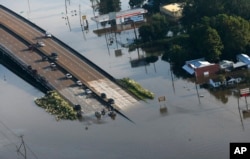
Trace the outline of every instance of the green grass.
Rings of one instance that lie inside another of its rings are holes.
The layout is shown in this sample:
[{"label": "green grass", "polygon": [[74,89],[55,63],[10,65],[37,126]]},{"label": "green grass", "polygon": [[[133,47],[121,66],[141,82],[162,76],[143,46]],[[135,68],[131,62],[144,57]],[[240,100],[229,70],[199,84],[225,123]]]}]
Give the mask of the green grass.
[{"label": "green grass", "polygon": [[68,120],[76,120],[77,118],[77,113],[74,111],[72,106],[65,100],[55,91],[49,91],[45,96],[37,99],[35,99],[35,103],[40,107],[44,108],[47,112],[53,115],[55,115],[57,120],[63,119]]},{"label": "green grass", "polygon": [[118,82],[120,84],[134,95],[138,98],[142,100],[149,99],[154,99],[154,94],[148,90],[143,88],[142,86],[133,80],[129,78],[122,78],[124,79],[119,79]]}]

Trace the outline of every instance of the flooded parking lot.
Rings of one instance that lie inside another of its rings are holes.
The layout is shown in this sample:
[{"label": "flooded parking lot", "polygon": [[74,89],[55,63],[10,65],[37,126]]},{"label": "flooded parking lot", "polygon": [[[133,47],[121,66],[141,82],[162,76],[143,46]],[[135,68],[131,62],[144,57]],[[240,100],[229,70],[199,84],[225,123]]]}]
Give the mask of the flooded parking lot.
[{"label": "flooded parking lot", "polygon": [[[208,91],[198,86],[197,91],[195,84],[186,79],[178,78],[174,75],[172,80],[169,64],[161,60],[159,55],[157,62],[138,66],[131,65],[131,60],[147,55],[143,50],[129,52],[127,48],[123,48],[115,43],[107,45],[105,37],[96,35],[93,31],[99,26],[89,19],[93,14],[90,1],[81,0],[72,0],[68,7],[71,30],[63,18],[65,14],[65,5],[63,0],[52,1],[30,1],[30,13],[27,3],[19,2],[11,3],[6,0],[2,0],[1,4],[28,18],[60,39],[82,54],[116,78],[128,77],[138,82],[144,87],[154,92],[156,98],[153,100],[143,101],[123,111],[133,122],[129,121],[121,116],[117,116],[115,120],[105,117],[100,120],[93,118],[87,118],[82,121],[57,121],[49,114],[34,104],[34,98],[42,96],[42,93],[16,76],[1,65],[0,70],[0,98],[1,102],[0,109],[0,158],[23,158],[16,153],[16,147],[22,143],[18,135],[24,135],[24,140],[28,147],[28,158],[58,158],[62,159],[89,158],[97,158],[101,157],[110,159],[125,158],[176,158],[180,159],[189,158],[199,159],[222,158],[229,158],[229,142],[249,142],[250,122],[249,118],[241,119],[238,108],[238,102],[233,90],[229,90],[227,93],[221,94],[214,91]],[[81,3],[81,10],[89,20],[89,30],[82,32],[79,22],[79,16],[71,16],[71,10],[78,10]],[[126,41],[126,38],[134,38],[133,30],[128,30],[116,35],[120,41]],[[245,99],[240,97],[239,102],[240,111],[246,109]],[[157,98],[164,95],[167,101],[159,103]],[[128,0],[124,0],[122,4],[123,9],[127,9]],[[122,49],[122,56],[116,56],[115,50]],[[159,112],[162,105],[167,107],[167,112]],[[113,37],[114,33],[107,36]],[[76,91],[81,97],[81,92]]]}]

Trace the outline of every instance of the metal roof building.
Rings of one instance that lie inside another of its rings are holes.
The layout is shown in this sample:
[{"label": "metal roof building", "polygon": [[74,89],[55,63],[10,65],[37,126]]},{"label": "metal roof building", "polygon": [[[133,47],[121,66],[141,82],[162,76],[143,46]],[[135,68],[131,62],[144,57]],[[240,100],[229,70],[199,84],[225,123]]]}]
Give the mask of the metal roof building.
[{"label": "metal roof building", "polygon": [[173,18],[177,19],[182,17],[183,3],[173,3],[171,4],[165,5],[160,8],[160,11],[165,14]]},{"label": "metal roof building", "polygon": [[137,8],[135,9],[127,10],[119,12],[112,12],[108,14],[106,14],[90,18],[94,21],[99,22],[97,23],[105,22],[113,20],[116,20],[116,24],[121,24],[129,20],[131,20],[135,22],[144,20],[143,14],[147,13],[147,10],[146,10],[142,8]]}]

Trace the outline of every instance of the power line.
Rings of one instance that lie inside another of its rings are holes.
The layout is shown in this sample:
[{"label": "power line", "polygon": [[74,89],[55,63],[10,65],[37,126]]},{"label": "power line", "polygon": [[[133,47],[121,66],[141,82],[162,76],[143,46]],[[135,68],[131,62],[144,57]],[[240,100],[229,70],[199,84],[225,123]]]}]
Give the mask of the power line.
[{"label": "power line", "polygon": [[[10,143],[15,145],[17,149],[17,153],[19,156],[19,154],[23,157],[25,158],[23,159],[27,159],[27,150],[37,159],[38,159],[37,155],[33,152],[29,146],[24,142],[23,135],[18,136],[18,135],[13,132],[7,125],[0,120],[0,122],[3,126],[6,129],[14,135],[15,137],[20,138],[21,138],[21,144],[18,146],[4,133],[1,131],[0,131],[1,133]],[[24,152],[20,151],[23,149]]]}]

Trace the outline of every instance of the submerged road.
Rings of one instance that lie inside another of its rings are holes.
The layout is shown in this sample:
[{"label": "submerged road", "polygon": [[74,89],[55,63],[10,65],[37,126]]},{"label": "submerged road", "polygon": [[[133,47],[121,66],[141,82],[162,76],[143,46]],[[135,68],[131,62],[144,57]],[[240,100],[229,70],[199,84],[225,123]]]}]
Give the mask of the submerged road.
[{"label": "submerged road", "polygon": [[[39,75],[45,77],[52,86],[74,104],[79,104],[84,108],[84,113],[92,113],[102,108],[101,107],[86,101],[81,102],[83,97],[80,95],[85,91],[75,85],[76,79],[79,80],[98,95],[104,93],[108,96],[106,97],[114,99],[116,109],[121,110],[128,108],[135,104],[138,101],[135,99],[114,82],[105,76],[105,75],[90,64],[77,56],[67,47],[58,41],[55,37],[49,38],[45,38],[45,34],[42,30],[31,25],[26,21],[11,12],[0,6],[0,23],[3,27],[0,28],[0,44],[9,50],[16,57],[21,60],[26,64],[37,70]],[[64,69],[62,70],[52,70],[48,61],[42,61],[41,53],[49,57],[53,51],[58,54],[58,59],[55,63]],[[28,44],[23,42],[16,36],[20,37],[30,44],[34,44],[41,40],[46,45],[33,50],[28,49]],[[73,75],[73,79],[65,79],[65,73],[69,73]],[[8,30],[4,29],[4,27],[12,31],[15,35],[11,34]]]}]

